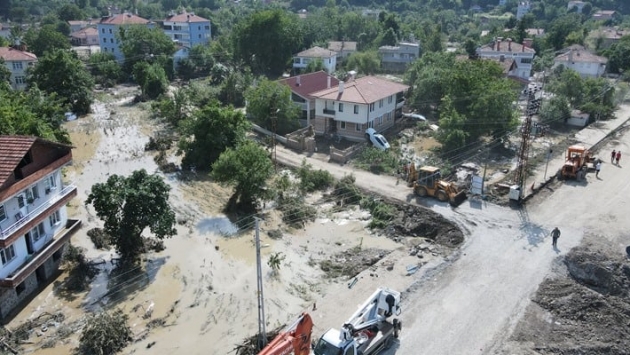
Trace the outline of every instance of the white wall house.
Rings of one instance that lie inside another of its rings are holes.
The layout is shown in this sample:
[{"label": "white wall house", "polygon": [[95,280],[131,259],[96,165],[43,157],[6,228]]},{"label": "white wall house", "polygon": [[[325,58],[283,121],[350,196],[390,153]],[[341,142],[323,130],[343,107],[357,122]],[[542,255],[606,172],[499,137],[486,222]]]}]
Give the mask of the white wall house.
[{"label": "white wall house", "polygon": [[11,87],[16,90],[22,90],[26,88],[27,84],[26,82],[27,68],[33,65],[37,62],[37,56],[31,52],[22,51],[9,47],[0,47],[0,58],[4,59],[4,64],[11,73],[10,79]]},{"label": "white wall house", "polygon": [[339,80],[333,76],[323,71],[318,72],[303,74],[279,80],[278,82],[289,87],[292,93],[292,101],[301,108],[301,119],[303,124],[307,126],[311,124],[311,120],[315,118],[315,99],[312,94],[338,85]]},{"label": "white wall house", "polygon": [[404,93],[408,90],[409,86],[376,77],[367,76],[356,79],[351,79],[347,82],[341,82],[336,86],[312,94],[315,99],[315,118],[313,124],[315,133],[320,135],[334,133],[351,141],[361,141],[365,139],[365,129],[374,128],[378,133],[392,127],[396,118],[401,112],[404,101]]},{"label": "white wall house", "polygon": [[396,46],[383,46],[379,47],[378,52],[381,62],[382,69],[388,71],[404,71],[413,62],[419,58],[420,48],[419,43],[407,42],[401,42]]},{"label": "white wall house", "polygon": [[332,73],[336,70],[337,52],[336,52],[316,46],[301,52],[295,55],[293,59],[293,68],[299,71],[306,68],[310,62],[317,60],[321,60],[325,68],[328,73]]},{"label": "white wall house", "polygon": [[73,233],[80,227],[81,221],[68,218],[66,205],[77,193],[76,186],[63,184],[61,169],[72,161],[72,154],[70,146],[43,140],[39,138],[22,136],[0,136],[0,154],[3,158],[0,167],[0,318],[4,318],[49,279],[57,270],[64,249]]},{"label": "white wall house", "polygon": [[501,58],[508,59],[513,59],[516,63],[516,68],[513,72],[509,73],[510,76],[514,76],[524,80],[529,80],[531,73],[533,61],[535,54],[535,50],[527,45],[514,42],[509,38],[505,40],[499,36],[492,42],[477,49],[477,54],[482,58],[491,58],[500,60]]},{"label": "white wall house", "polygon": [[563,53],[554,58],[554,68],[561,65],[565,67],[576,71],[583,77],[601,77],[605,72],[608,59],[594,54],[585,49],[583,46],[577,45],[572,45],[563,51]]}]

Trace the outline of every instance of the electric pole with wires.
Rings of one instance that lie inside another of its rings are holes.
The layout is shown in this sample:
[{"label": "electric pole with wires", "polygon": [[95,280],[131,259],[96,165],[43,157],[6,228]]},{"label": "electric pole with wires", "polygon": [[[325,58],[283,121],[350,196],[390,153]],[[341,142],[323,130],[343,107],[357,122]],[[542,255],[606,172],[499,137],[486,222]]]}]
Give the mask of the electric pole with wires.
[{"label": "electric pole with wires", "polygon": [[521,130],[521,142],[518,154],[516,169],[515,173],[514,182],[520,188],[519,199],[522,198],[524,190],[524,185],[527,173],[531,134],[532,130],[532,119],[535,114],[537,114],[540,108],[542,100],[542,93],[539,87],[534,88],[528,88],[527,94],[528,96],[526,111],[526,118]]}]

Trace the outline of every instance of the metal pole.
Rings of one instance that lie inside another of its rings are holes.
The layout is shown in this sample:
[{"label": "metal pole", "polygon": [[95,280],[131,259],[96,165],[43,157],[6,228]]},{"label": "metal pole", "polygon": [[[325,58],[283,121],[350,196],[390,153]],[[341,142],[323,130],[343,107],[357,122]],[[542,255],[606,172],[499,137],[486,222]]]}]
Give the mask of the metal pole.
[{"label": "metal pole", "polygon": [[256,254],[257,272],[258,302],[258,314],[259,336],[259,350],[261,350],[267,345],[267,341],[265,321],[264,303],[263,286],[263,282],[261,262],[260,244],[259,229],[259,219],[255,217],[255,234]]},{"label": "metal pole", "polygon": [[543,180],[546,181],[546,176],[549,162],[551,154],[552,154],[552,149],[549,149],[548,153],[547,154],[547,159],[545,171]]}]

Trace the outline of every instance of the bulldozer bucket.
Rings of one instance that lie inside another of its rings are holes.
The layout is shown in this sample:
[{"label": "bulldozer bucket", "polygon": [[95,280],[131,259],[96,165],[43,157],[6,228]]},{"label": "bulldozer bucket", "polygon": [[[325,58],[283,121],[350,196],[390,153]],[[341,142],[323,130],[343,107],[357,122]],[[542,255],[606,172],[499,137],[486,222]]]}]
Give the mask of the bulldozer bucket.
[{"label": "bulldozer bucket", "polygon": [[453,194],[450,196],[450,200],[449,202],[451,206],[456,207],[462,204],[467,198],[466,192],[464,191],[460,191],[459,193]]}]

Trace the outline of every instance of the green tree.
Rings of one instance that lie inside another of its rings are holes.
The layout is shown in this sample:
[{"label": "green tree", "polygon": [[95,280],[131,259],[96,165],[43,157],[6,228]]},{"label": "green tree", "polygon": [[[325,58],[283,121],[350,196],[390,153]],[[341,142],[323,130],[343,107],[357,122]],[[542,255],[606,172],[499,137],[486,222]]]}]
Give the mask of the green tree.
[{"label": "green tree", "polygon": [[180,89],[173,92],[173,97],[163,97],[158,101],[154,101],[152,104],[152,109],[156,115],[166,120],[170,124],[175,127],[179,127],[180,123],[189,117],[189,106],[190,102],[187,91]]},{"label": "green tree", "polygon": [[567,37],[573,32],[582,30],[581,19],[581,14],[571,13],[554,20],[551,24],[551,28],[547,32],[545,39],[547,46],[556,50],[558,50],[565,47]]},{"label": "green tree", "polygon": [[230,186],[234,186],[234,194],[230,200],[229,208],[238,206],[242,210],[248,212],[255,210],[256,200],[259,198],[266,198],[268,194],[266,187],[266,182],[273,174],[273,165],[266,151],[253,141],[246,140],[234,148],[229,148],[221,154],[219,158],[212,166],[212,171],[211,176],[219,183]]},{"label": "green tree", "polygon": [[140,86],[141,90],[143,96],[150,99],[155,99],[167,92],[169,83],[166,72],[164,71],[163,66],[158,63],[137,62],[134,66],[133,70],[133,74],[136,81]]},{"label": "green tree", "polygon": [[440,108],[439,124],[440,128],[436,137],[438,141],[442,144],[441,150],[448,155],[453,152],[457,152],[458,149],[466,145],[469,135],[467,132],[466,123],[466,119],[455,110],[453,103],[448,95],[443,98]]},{"label": "green tree", "polygon": [[253,77],[248,68],[244,68],[237,70],[231,68],[221,85],[219,96],[220,101],[225,105],[232,105],[236,107],[243,107],[245,104],[245,92],[251,85],[253,81]]},{"label": "green tree", "polygon": [[277,253],[272,253],[269,258],[267,263],[269,267],[271,267],[273,273],[276,277],[278,274],[280,269],[283,262],[286,258],[286,254],[285,256],[282,252],[275,252]]},{"label": "green tree", "polygon": [[231,107],[219,107],[216,103],[212,103],[195,112],[191,118],[182,122],[182,137],[179,142],[179,152],[184,154],[182,161],[182,166],[187,169],[193,166],[200,170],[209,170],[213,164],[226,149],[234,147],[245,139],[245,135],[250,126],[242,112],[235,110]]},{"label": "green tree", "polygon": [[358,73],[366,75],[371,75],[379,72],[380,66],[380,60],[376,51],[368,51],[366,52],[357,52],[352,54],[347,58],[345,66],[346,70],[356,70]]},{"label": "green tree", "polygon": [[608,49],[603,52],[603,55],[609,59],[608,66],[608,70],[613,73],[620,73],[624,71],[627,72],[630,70],[630,35],[626,35],[621,38],[617,43],[615,43]]},{"label": "green tree", "polygon": [[566,69],[561,71],[560,75],[553,78],[547,87],[550,92],[565,97],[572,107],[576,107],[583,99],[583,81],[579,74],[575,71],[570,69]]},{"label": "green tree", "polygon": [[124,314],[120,309],[113,312],[103,312],[95,314],[88,319],[81,335],[78,351],[79,354],[90,355],[113,355],[119,352],[128,344],[133,340],[133,333],[128,324],[128,316]]},{"label": "green tree", "polygon": [[304,73],[311,73],[321,71],[326,69],[323,62],[321,58],[316,58],[318,59],[312,60],[310,61],[307,66],[304,70]]},{"label": "green tree", "polygon": [[59,18],[63,21],[79,20],[83,20],[86,18],[86,14],[77,5],[69,3],[71,4],[66,4],[61,7],[57,10],[57,14]]},{"label": "green tree", "polygon": [[11,71],[6,67],[4,59],[0,58],[0,91],[9,89],[11,84],[10,81],[11,75]]},{"label": "green tree", "polygon": [[120,81],[122,77],[122,69],[116,60],[115,56],[110,53],[101,53],[96,53],[90,56],[89,61],[91,72],[97,83],[105,87],[112,87]]},{"label": "green tree", "polygon": [[165,73],[172,72],[172,56],[176,50],[174,42],[165,34],[161,28],[149,28],[144,25],[134,25],[127,27],[121,27],[117,35],[121,41],[121,50],[125,57],[125,69],[127,73],[131,73],[134,69],[136,63],[144,61],[156,61],[162,64]]},{"label": "green tree", "polygon": [[28,79],[29,85],[35,85],[42,90],[50,94],[55,94],[64,101],[72,111],[78,114],[87,114],[90,110],[90,106],[93,100],[92,91],[95,83],[82,62],[78,58],[76,53],[58,49],[46,53],[43,57],[39,58],[37,63],[29,72]]},{"label": "green tree", "polygon": [[276,119],[277,134],[283,134],[291,132],[299,126],[298,120],[300,113],[300,109],[291,99],[291,91],[288,86],[272,81],[263,78],[256,86],[248,89],[245,95],[247,100],[247,113],[255,123],[267,129],[272,130],[274,126],[273,120]]},{"label": "green tree", "polygon": [[543,102],[542,106],[540,110],[540,117],[542,121],[548,124],[563,122],[566,122],[571,116],[571,111],[569,103],[566,97],[560,96],[553,96],[548,100]]},{"label": "green tree", "polygon": [[381,46],[394,46],[397,44],[398,40],[396,33],[392,28],[387,28],[389,29],[385,30],[381,37],[380,35],[379,37],[380,39],[378,45]]},{"label": "green tree", "polygon": [[56,49],[61,49],[65,50],[71,47],[67,37],[62,33],[58,31],[55,25],[44,25],[38,30],[32,29],[34,28],[29,29],[25,35],[25,40],[28,45],[29,51],[31,51],[39,57],[44,55],[47,51],[52,51]]},{"label": "green tree", "polygon": [[143,231],[148,228],[155,237],[159,239],[176,235],[175,222],[175,214],[168,201],[170,188],[159,175],[150,175],[143,169],[134,171],[129,177],[111,175],[105,183],[98,183],[93,185],[85,203],[93,206],[97,215],[104,223],[104,229],[111,238],[110,242],[125,261],[135,262],[144,249]]},{"label": "green tree", "polygon": [[283,10],[277,9],[275,10],[266,10],[254,13],[238,23],[234,29],[233,34],[235,57],[250,67],[255,74],[266,73],[277,76],[283,72],[289,59],[300,49],[302,42],[300,25],[296,16],[288,13]]},{"label": "green tree", "polygon": [[476,49],[477,51],[477,44],[473,39],[469,38],[468,38],[465,43],[464,46],[465,50],[469,57],[469,58],[473,58],[477,56]]}]

